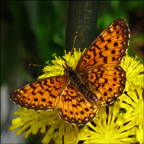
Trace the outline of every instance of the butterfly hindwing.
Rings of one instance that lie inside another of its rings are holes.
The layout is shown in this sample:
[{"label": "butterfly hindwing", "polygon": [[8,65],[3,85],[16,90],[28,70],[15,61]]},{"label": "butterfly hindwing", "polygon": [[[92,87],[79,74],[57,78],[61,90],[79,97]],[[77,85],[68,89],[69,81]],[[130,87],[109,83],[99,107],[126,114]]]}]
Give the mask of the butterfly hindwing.
[{"label": "butterfly hindwing", "polygon": [[83,74],[81,74],[81,76],[85,81],[86,85],[87,84],[97,97],[98,99],[98,105],[107,105],[112,103],[117,100],[118,97],[123,93],[125,86],[126,78],[126,74],[124,70],[119,66],[115,66],[117,67],[101,67],[90,70],[87,72]]},{"label": "butterfly hindwing", "polygon": [[66,121],[70,123],[77,124],[77,125],[84,124],[85,124],[92,120],[96,115],[97,110],[98,110],[96,105],[94,105],[88,101],[82,93],[78,90],[77,89],[71,82],[64,90],[62,94],[61,93],[60,101],[58,107],[58,112],[61,118]]}]

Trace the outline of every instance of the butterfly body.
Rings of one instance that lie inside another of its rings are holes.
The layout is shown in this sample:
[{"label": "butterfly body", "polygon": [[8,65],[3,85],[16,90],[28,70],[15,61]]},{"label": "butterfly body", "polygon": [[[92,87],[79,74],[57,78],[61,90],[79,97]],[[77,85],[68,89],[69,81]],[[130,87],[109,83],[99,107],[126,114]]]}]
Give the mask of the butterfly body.
[{"label": "butterfly body", "polygon": [[73,124],[82,125],[86,124],[94,119],[98,111],[97,105],[104,106],[112,103],[118,99],[118,98],[123,92],[125,88],[126,78],[126,73],[123,69],[119,64],[124,56],[128,46],[130,37],[130,32],[127,24],[125,20],[120,18],[111,23],[92,43],[86,50],[78,62],[78,63],[74,71],[73,69],[66,64],[66,68],[63,66],[65,74],[46,78],[36,81],[21,87],[13,91],[10,95],[10,99],[20,106],[28,109],[39,110],[52,110],[56,108],[60,117],[67,122]]},{"label": "butterfly body", "polygon": [[71,67],[68,67],[65,71],[66,75],[68,75],[69,80],[70,78],[71,85],[74,85],[82,94],[83,95],[89,100],[93,102],[97,102],[97,98],[95,94],[94,94],[92,89],[88,86],[87,81],[81,77],[81,76],[78,72],[74,71],[73,71]]}]

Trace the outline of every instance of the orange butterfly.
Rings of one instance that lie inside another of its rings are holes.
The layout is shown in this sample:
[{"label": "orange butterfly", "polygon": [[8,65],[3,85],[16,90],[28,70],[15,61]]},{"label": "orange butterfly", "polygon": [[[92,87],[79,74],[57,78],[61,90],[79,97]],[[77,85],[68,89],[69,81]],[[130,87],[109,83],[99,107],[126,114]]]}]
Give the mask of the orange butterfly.
[{"label": "orange butterfly", "polygon": [[13,91],[10,95],[11,100],[17,104],[28,109],[41,110],[57,109],[59,116],[64,120],[70,123],[79,125],[81,124],[85,124],[93,120],[97,113],[98,109],[97,105],[107,105],[113,103],[123,92],[125,87],[126,79],[126,74],[120,65],[121,60],[125,55],[126,50],[128,45],[130,34],[127,24],[125,20],[120,18],[110,24],[92,43],[87,49],[82,56],[79,61],[76,69],[66,66],[64,70],[64,75],[60,76],[56,76],[50,77],[36,81],[21,87]]}]

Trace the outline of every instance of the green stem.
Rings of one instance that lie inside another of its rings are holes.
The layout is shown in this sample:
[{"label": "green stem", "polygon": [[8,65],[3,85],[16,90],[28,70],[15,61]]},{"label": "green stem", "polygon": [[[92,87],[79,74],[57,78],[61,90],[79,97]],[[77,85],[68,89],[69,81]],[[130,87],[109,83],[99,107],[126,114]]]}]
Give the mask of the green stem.
[{"label": "green stem", "polygon": [[65,44],[65,48],[67,51],[71,51],[72,49],[72,44],[73,46],[74,37],[77,30],[78,32],[78,34],[75,45],[74,47],[79,48],[81,48],[81,51],[88,47],[95,38],[96,34],[97,21],[98,17],[98,1],[69,1],[68,5],[67,22],[66,33]]}]

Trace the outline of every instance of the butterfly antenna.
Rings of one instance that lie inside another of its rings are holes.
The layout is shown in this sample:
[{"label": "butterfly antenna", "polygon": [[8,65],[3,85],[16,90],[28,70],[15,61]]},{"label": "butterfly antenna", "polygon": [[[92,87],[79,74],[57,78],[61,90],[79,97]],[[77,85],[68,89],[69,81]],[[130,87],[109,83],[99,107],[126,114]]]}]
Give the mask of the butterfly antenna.
[{"label": "butterfly antenna", "polygon": [[72,55],[74,48],[75,42],[77,37],[78,31],[76,31],[74,39],[72,48],[71,52],[71,56]]},{"label": "butterfly antenna", "polygon": [[[68,61],[67,62],[67,63],[66,63],[65,62],[66,68],[68,68],[68,65],[66,64],[68,63],[69,65],[71,57],[73,52],[75,43],[77,36],[78,32],[76,31],[73,44],[72,49],[70,53],[70,56]],[[64,67],[64,69],[65,69],[65,68]]]},{"label": "butterfly antenna", "polygon": [[29,64],[29,66],[47,66],[45,65],[41,65],[33,64]]},{"label": "butterfly antenna", "polygon": [[[73,52],[75,43],[77,36],[78,32],[76,31],[73,43],[72,49],[70,53],[70,57],[71,57]],[[70,59],[69,57],[68,63],[70,63]],[[65,62],[66,67],[68,67],[68,66]]]}]

